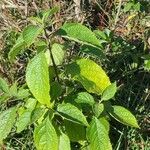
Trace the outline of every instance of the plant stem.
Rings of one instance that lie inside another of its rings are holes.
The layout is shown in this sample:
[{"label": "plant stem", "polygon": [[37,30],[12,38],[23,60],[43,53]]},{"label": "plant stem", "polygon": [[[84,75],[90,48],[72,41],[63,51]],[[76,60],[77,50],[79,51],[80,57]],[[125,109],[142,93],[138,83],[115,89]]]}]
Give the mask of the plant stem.
[{"label": "plant stem", "polygon": [[122,4],[122,0],[120,0],[119,3],[117,13],[115,19],[113,30],[115,30],[115,28],[117,24],[120,12]]},{"label": "plant stem", "polygon": [[60,82],[58,74],[57,67],[55,63],[54,59],[51,48],[51,43],[48,35],[46,31],[46,29],[44,29],[46,39],[48,43],[48,48],[50,52],[50,55],[54,69],[57,81],[58,81],[58,84]]}]

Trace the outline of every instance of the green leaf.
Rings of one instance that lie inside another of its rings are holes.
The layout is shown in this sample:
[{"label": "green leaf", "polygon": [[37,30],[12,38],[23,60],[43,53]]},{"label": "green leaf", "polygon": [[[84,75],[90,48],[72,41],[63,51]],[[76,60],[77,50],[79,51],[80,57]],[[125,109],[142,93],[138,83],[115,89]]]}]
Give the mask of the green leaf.
[{"label": "green leaf", "polygon": [[108,134],[108,133],[105,127],[104,126],[97,118],[93,118],[89,128],[88,128],[87,132],[87,136],[89,140],[90,144],[90,149],[93,150],[112,150],[112,148]]},{"label": "green leaf", "polygon": [[0,113],[0,143],[2,143],[3,139],[5,139],[10,132],[14,124],[17,113],[16,115],[16,108],[14,107],[12,108],[10,108]]},{"label": "green leaf", "polygon": [[[59,44],[55,43],[52,45],[52,49],[51,49],[55,64],[57,65],[61,65],[63,62],[65,54],[65,51],[63,50],[63,46]],[[46,58],[49,65],[52,66],[53,66],[52,60],[50,55],[50,51],[48,49],[45,53]]]},{"label": "green leaf", "polygon": [[26,45],[23,38],[23,37],[22,33],[18,38],[15,44],[11,49],[9,52],[8,57],[10,60],[11,61],[13,61],[15,59],[16,55],[18,55],[21,51],[25,49],[25,45]]},{"label": "green leaf", "polygon": [[93,31],[98,38],[105,40],[107,40],[107,38],[106,34],[102,31],[98,30],[95,30]]},{"label": "green leaf", "polygon": [[34,142],[37,149],[38,150],[58,150],[58,140],[56,132],[50,120],[49,121],[49,117],[47,117],[42,123],[35,128],[34,133]]},{"label": "green leaf", "polygon": [[50,90],[51,99],[55,100],[57,98],[61,95],[62,91],[61,85],[57,82],[53,82],[51,85],[51,92]]},{"label": "green leaf", "polygon": [[110,125],[108,121],[105,117],[100,117],[98,120],[102,123],[100,124],[104,124],[103,125],[108,133],[109,133],[110,127]]},{"label": "green leaf", "polygon": [[[6,102],[10,97],[7,93],[5,93],[1,95],[0,98],[0,103]],[[0,92],[0,94],[1,94],[1,93]]]},{"label": "green leaf", "polygon": [[57,110],[61,115],[67,119],[78,123],[81,124],[88,126],[88,123],[85,116],[83,114],[78,108],[71,104],[67,103],[65,104],[59,104],[57,108]]},{"label": "green leaf", "polygon": [[0,77],[0,90],[1,90],[6,93],[9,93],[9,87],[6,81]]},{"label": "green leaf", "polygon": [[19,117],[16,123],[17,131],[17,133],[19,133],[25,129],[30,123],[30,120],[32,111],[27,109],[28,110],[24,110],[24,111]]},{"label": "green leaf", "polygon": [[96,117],[99,117],[100,115],[104,110],[104,104],[100,103],[95,103],[93,107],[93,111]]},{"label": "green leaf", "polygon": [[47,21],[48,17],[53,15],[59,11],[59,7],[57,6],[56,6],[51,9],[44,11],[43,14],[42,20],[43,22]]},{"label": "green leaf", "polygon": [[26,46],[30,46],[35,40],[43,30],[44,29],[35,25],[30,25],[26,27],[23,31],[23,38],[24,42],[28,45]]},{"label": "green leaf", "polygon": [[37,100],[33,98],[29,98],[26,102],[24,106],[28,109],[33,110],[34,110],[35,106],[36,108]]},{"label": "green leaf", "polygon": [[106,58],[106,57],[103,51],[96,47],[91,46],[87,45],[82,45],[80,49],[80,51],[91,56],[102,59]]},{"label": "green leaf", "polygon": [[10,96],[15,97],[17,96],[17,82],[14,82],[12,86],[10,88]]},{"label": "green leaf", "polygon": [[95,102],[94,103],[94,99],[93,96],[86,92],[81,92],[79,93],[75,96],[74,102],[75,101],[77,103],[84,104],[88,104],[92,106]]},{"label": "green leaf", "polygon": [[70,141],[67,135],[63,133],[62,132],[59,138],[59,150],[71,150],[70,143]]},{"label": "green leaf", "polygon": [[43,20],[38,17],[32,17],[34,16],[28,18],[31,23],[33,24],[37,24],[42,25],[43,22],[41,21]]},{"label": "green leaf", "polygon": [[47,50],[47,44],[45,40],[44,40],[39,39],[35,41],[34,44],[36,48],[37,52],[38,53],[39,53],[43,51]]},{"label": "green leaf", "polygon": [[83,126],[79,124],[66,120],[64,120],[66,132],[69,137],[70,140],[74,142],[81,141],[87,140],[86,139],[86,131],[85,126]]},{"label": "green leaf", "polygon": [[69,74],[71,74],[72,78],[75,80],[79,81],[84,87],[87,91],[91,93],[95,93],[99,95],[102,94],[102,93],[105,89],[107,87],[111,84],[110,83],[109,77],[108,77],[103,69],[93,61],[88,59],[79,59],[77,60],[71,64],[67,66],[66,71]]},{"label": "green leaf", "polygon": [[123,124],[127,125],[132,127],[139,128],[139,126],[136,119],[132,113],[128,110],[125,108],[121,106],[113,106],[112,110],[110,110],[110,113],[113,118],[115,118],[115,119]]},{"label": "green leaf", "polygon": [[18,91],[17,95],[15,96],[19,99],[22,99],[27,98],[30,94],[28,89],[24,89],[20,88]]},{"label": "green leaf", "polygon": [[124,8],[124,12],[127,12],[133,7],[134,3],[132,2],[128,2],[125,6]]},{"label": "green leaf", "polygon": [[29,98],[25,104],[26,109],[23,108],[21,111],[20,113],[19,111],[19,118],[17,120],[16,125],[17,129],[17,133],[20,133],[22,131],[30,124],[31,120],[31,116],[32,112],[34,109],[36,105],[37,101],[36,99],[30,98]]},{"label": "green leaf", "polygon": [[29,64],[28,64],[26,72],[26,81],[29,88],[32,93],[37,100],[42,104],[44,104],[50,107],[50,94],[49,96],[50,87],[49,78],[48,65],[46,61],[45,54],[42,52],[41,52],[33,58]]},{"label": "green leaf", "polygon": [[85,26],[81,25],[83,24],[75,23],[67,23],[63,25],[59,31],[58,34],[62,36],[71,40],[73,40],[77,42],[82,43],[89,45],[94,45],[100,47],[101,47],[101,45],[99,41],[96,37],[94,33],[89,29]]},{"label": "green leaf", "polygon": [[101,100],[106,101],[114,97],[114,96],[117,91],[117,89],[116,82],[113,83],[106,88],[102,94]]},{"label": "green leaf", "polygon": [[44,108],[38,107],[40,108],[36,108],[32,111],[31,118],[31,124],[35,122],[40,119],[43,115],[44,113],[45,115],[45,110],[46,112],[45,108]]}]

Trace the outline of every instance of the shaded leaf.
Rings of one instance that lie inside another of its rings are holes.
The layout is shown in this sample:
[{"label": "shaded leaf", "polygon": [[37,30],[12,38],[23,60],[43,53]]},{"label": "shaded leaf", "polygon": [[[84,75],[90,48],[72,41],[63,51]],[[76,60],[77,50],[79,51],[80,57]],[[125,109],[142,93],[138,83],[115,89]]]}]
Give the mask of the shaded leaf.
[{"label": "shaded leaf", "polygon": [[86,131],[85,126],[83,126],[79,124],[66,120],[64,120],[66,132],[69,137],[70,140],[74,142],[86,140]]},{"label": "shaded leaf", "polygon": [[94,57],[101,58],[102,59],[106,58],[106,57],[103,51],[100,49],[99,48],[87,45],[82,45],[80,49],[80,51],[86,54],[88,54]]},{"label": "shaded leaf", "polygon": [[61,85],[57,82],[53,82],[51,85],[51,92],[50,90],[51,99],[55,100],[57,98],[61,95],[62,91]]}]

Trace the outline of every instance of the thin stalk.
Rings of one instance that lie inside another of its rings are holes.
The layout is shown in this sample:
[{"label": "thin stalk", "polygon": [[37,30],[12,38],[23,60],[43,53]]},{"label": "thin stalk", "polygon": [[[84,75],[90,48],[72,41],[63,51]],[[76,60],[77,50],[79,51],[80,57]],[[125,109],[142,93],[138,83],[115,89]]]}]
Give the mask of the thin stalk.
[{"label": "thin stalk", "polygon": [[57,67],[55,63],[54,59],[51,48],[51,43],[49,37],[49,36],[46,31],[46,29],[44,29],[46,39],[48,43],[48,48],[50,52],[50,55],[54,69],[55,74],[56,76],[56,80],[57,78],[58,84],[60,82],[58,74]]},{"label": "thin stalk", "polygon": [[119,16],[121,9],[122,4],[122,0],[120,0],[119,3],[117,13],[115,19],[113,30],[115,30],[115,28],[117,24]]}]

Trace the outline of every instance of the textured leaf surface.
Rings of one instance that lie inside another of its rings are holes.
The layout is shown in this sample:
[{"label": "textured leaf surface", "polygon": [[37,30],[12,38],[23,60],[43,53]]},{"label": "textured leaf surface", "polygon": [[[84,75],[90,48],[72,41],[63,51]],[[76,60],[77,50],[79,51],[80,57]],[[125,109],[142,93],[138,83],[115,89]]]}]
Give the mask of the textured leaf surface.
[{"label": "textured leaf surface", "polygon": [[59,150],[71,150],[70,143],[70,141],[67,135],[63,133],[62,132],[59,138]]},{"label": "textured leaf surface", "polygon": [[24,109],[19,113],[19,116],[16,123],[17,131],[19,133],[25,129],[30,123],[31,121],[31,117],[32,111],[33,111],[35,107],[37,102],[36,99],[30,98],[29,98],[26,103],[25,105],[26,109],[22,108]]},{"label": "textured leaf surface", "polygon": [[72,75],[70,76],[74,77],[72,78],[79,81],[84,87],[87,91],[91,93],[95,93],[99,95],[102,94],[102,93],[105,89],[107,87],[110,85],[110,81],[108,76],[107,76],[105,72],[101,67],[91,60],[87,59],[79,59],[75,62],[67,66],[67,73]]},{"label": "textured leaf surface", "polygon": [[18,38],[15,44],[11,49],[8,55],[8,57],[11,61],[14,60],[15,56],[19,54],[25,47],[26,44],[25,44],[22,33]]},{"label": "textured leaf surface", "polygon": [[42,20],[43,22],[47,21],[48,17],[53,15],[59,11],[59,7],[56,6],[51,9],[44,11],[43,14]]},{"label": "textured leaf surface", "polygon": [[28,89],[19,89],[17,95],[18,100],[19,99],[23,99],[28,97],[30,94]]},{"label": "textured leaf surface", "polygon": [[101,125],[102,123],[108,133],[110,129],[110,125],[108,121],[105,117],[101,117],[98,119],[101,123]]},{"label": "textured leaf surface", "polygon": [[87,131],[87,136],[90,142],[90,149],[93,150],[112,150],[112,148],[108,134],[108,132],[107,132],[105,127],[104,126],[97,118],[93,118],[93,119],[90,126]]},{"label": "textured leaf surface", "polygon": [[110,113],[116,120],[124,124],[132,127],[139,128],[137,121],[133,114],[128,110],[125,108],[121,106],[113,106],[113,109]]},{"label": "textured leaf surface", "polygon": [[79,93],[78,93],[75,99],[75,101],[76,103],[85,104],[93,105],[95,103],[94,100],[93,96],[86,92],[81,92]]},{"label": "textured leaf surface", "polygon": [[96,117],[99,117],[100,115],[104,110],[104,104],[100,103],[95,103],[93,107],[93,111],[94,111]]},{"label": "textured leaf surface", "polygon": [[1,90],[6,93],[9,93],[9,87],[6,81],[0,77],[0,90]]},{"label": "textured leaf surface", "polygon": [[16,109],[14,106],[13,108],[7,109],[7,110],[0,113],[0,143],[2,143],[2,140],[5,139],[10,132],[12,128],[15,121],[16,115]]},{"label": "textured leaf surface", "polygon": [[[59,44],[56,43],[52,45],[52,49],[51,49],[56,66],[57,65],[61,65],[63,61],[65,55],[65,51],[63,50],[63,46]],[[47,50],[45,54],[46,56],[47,61],[50,66],[54,66],[53,65],[50,54],[49,50]]]},{"label": "textured leaf surface", "polygon": [[105,101],[110,99],[113,98],[117,90],[116,82],[114,83],[113,83],[106,88],[102,94],[101,100],[104,100]]},{"label": "textured leaf surface", "polygon": [[30,110],[25,110],[19,117],[19,118],[16,123],[17,131],[17,133],[19,133],[24,130],[27,126],[28,124],[29,126],[32,111]]},{"label": "textured leaf surface", "polygon": [[68,135],[70,140],[74,142],[81,141],[85,140],[86,138],[86,131],[85,126],[83,126],[79,124],[66,120],[65,121],[65,127],[67,134]]},{"label": "textured leaf surface", "polygon": [[46,108],[42,108],[38,107],[40,108],[36,108],[32,111],[31,118],[31,123],[33,123],[42,117],[46,110],[44,109]]},{"label": "textured leaf surface", "polygon": [[35,128],[34,135],[34,142],[37,149],[38,150],[58,150],[58,140],[56,132],[52,124],[49,119],[49,117],[47,117],[40,125]]},{"label": "textured leaf surface", "polygon": [[82,124],[88,126],[88,123],[84,115],[83,114],[78,108],[71,104],[67,103],[65,104],[59,104],[57,110],[62,116],[69,120]]},{"label": "textured leaf surface", "polygon": [[42,31],[43,29],[40,27],[34,25],[30,25],[26,27],[23,31],[23,39],[25,43],[29,46],[33,43],[38,36]]},{"label": "textured leaf surface", "polygon": [[101,45],[99,41],[96,37],[94,33],[89,29],[85,26],[81,25],[83,24],[75,23],[67,23],[63,25],[60,30],[58,34],[62,35],[64,37],[68,38],[72,40],[74,40],[81,43],[82,42],[86,42],[88,44],[97,45],[95,46],[101,47]]},{"label": "textured leaf surface", "polygon": [[48,106],[49,108],[50,104],[50,97],[49,93],[50,89],[49,78],[48,65],[45,56],[43,52],[41,52],[33,58],[29,64],[28,64],[26,72],[26,81],[28,86],[30,90],[34,96],[39,102]]}]

